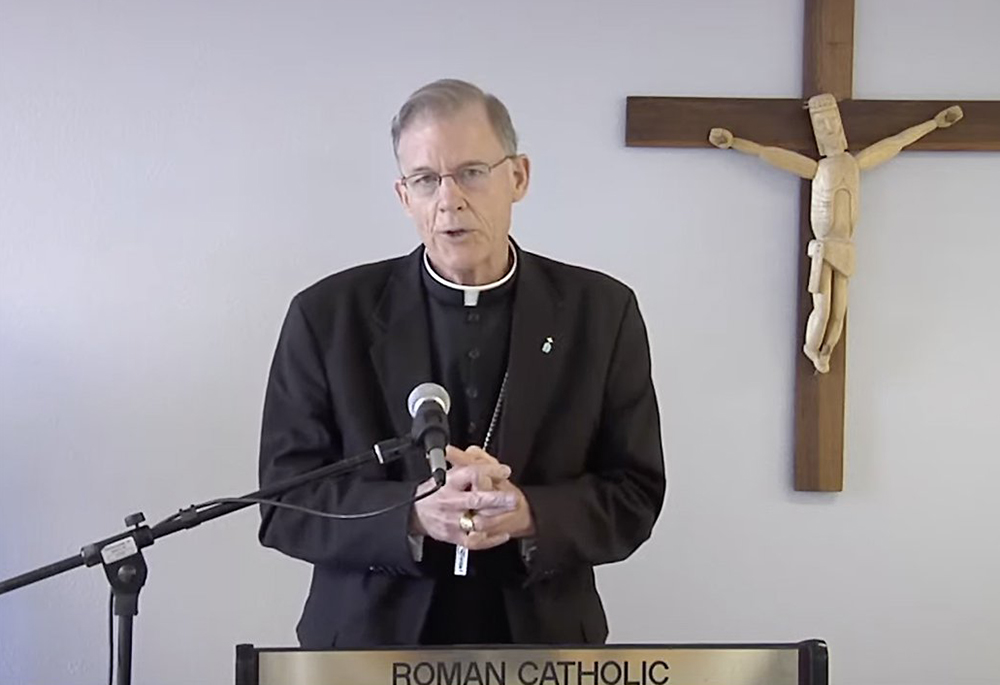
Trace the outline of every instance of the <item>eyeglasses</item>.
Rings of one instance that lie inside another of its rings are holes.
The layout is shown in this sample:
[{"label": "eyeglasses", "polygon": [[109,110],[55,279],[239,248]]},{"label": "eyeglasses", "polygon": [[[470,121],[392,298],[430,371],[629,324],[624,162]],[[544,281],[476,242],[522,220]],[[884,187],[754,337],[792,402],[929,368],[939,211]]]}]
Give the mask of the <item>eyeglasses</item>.
[{"label": "eyeglasses", "polygon": [[405,185],[408,190],[416,196],[426,198],[434,195],[441,185],[444,178],[450,177],[465,190],[474,191],[484,190],[488,184],[492,170],[509,160],[513,159],[518,155],[507,155],[495,163],[473,163],[464,165],[451,173],[439,174],[432,171],[419,172],[408,176],[401,177],[400,181]]}]

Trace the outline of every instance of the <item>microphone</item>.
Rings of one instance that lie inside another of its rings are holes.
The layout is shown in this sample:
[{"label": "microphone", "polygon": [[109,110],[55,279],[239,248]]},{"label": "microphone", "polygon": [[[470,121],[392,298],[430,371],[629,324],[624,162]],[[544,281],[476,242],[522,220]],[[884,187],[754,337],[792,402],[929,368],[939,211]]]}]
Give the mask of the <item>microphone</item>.
[{"label": "microphone", "polygon": [[414,388],[409,395],[407,402],[409,412],[413,419],[411,438],[423,449],[426,454],[434,480],[439,485],[444,485],[446,476],[445,448],[448,444],[449,434],[447,414],[450,409],[450,397],[443,387],[434,383],[422,383]]}]

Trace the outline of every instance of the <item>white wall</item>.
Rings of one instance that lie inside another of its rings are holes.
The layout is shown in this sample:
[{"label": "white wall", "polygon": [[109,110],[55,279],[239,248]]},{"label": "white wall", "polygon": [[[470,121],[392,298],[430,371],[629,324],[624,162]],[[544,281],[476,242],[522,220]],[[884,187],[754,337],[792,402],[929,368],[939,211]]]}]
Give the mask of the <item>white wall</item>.
[{"label": "white wall", "polygon": [[[1000,624],[996,438],[996,271],[1000,240],[995,217],[1000,155],[911,153],[869,174],[864,183],[858,274],[852,283],[846,490],[837,496],[792,492],[791,463],[797,182],[734,154],[710,151],[624,149],[624,98],[630,94],[798,96],[802,13],[800,0],[474,3],[0,0],[0,578],[73,554],[79,545],[120,529],[122,516],[141,508],[153,521],[195,500],[253,490],[259,413],[268,364],[284,309],[293,293],[335,269],[409,250],[416,237],[392,197],[388,121],[401,101],[416,86],[447,74],[474,80],[506,99],[535,165],[532,191],[516,212],[515,233],[525,247],[606,270],[636,287],[650,328],[671,478],[671,496],[652,540],[630,562],[600,571],[615,642],[788,641],[817,636],[829,640],[835,683],[996,683],[992,649]],[[308,568],[256,546],[256,515],[247,512],[158,543],[147,552],[152,571],[137,623],[135,670],[143,683],[210,683],[230,681],[234,643],[291,644]],[[1000,5],[993,0],[858,0],[856,96],[999,99]],[[100,570],[81,569],[0,598],[0,683],[99,682],[104,677],[106,586]]]}]

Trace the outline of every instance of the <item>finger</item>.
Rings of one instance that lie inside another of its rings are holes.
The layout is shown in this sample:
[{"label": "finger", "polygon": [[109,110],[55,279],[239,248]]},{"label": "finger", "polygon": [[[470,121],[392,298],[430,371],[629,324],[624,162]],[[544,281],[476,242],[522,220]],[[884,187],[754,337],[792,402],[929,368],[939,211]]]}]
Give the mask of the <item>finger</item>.
[{"label": "finger", "polygon": [[499,460],[494,456],[485,451],[482,447],[473,445],[466,450],[466,454],[470,455],[476,462],[486,463],[499,464]]},{"label": "finger", "polygon": [[472,491],[467,493],[465,497],[466,509],[470,509],[478,511],[486,511],[495,510],[498,512],[505,512],[512,511],[516,508],[517,502],[516,494],[511,492],[489,491]]},{"label": "finger", "polygon": [[497,481],[496,484],[495,489],[507,492],[519,492],[519,489],[508,480]]},{"label": "finger", "polygon": [[445,458],[452,466],[457,467],[470,465],[473,461],[472,456],[466,450],[462,450],[452,445],[446,446]]},{"label": "finger", "polygon": [[486,463],[497,464],[499,461],[480,447],[476,446],[472,446],[465,450],[460,449],[450,444],[446,449],[446,460],[454,466],[463,466],[480,463]]},{"label": "finger", "polygon": [[510,468],[505,465],[497,464],[472,464],[452,469],[447,475],[447,484],[454,489],[464,490],[469,488],[480,481],[481,476],[487,477],[494,481],[504,481],[510,476]]},{"label": "finger", "polygon": [[516,509],[516,505],[513,509],[506,506],[501,507],[489,507],[473,510],[478,517],[482,517],[480,521],[477,517],[476,522],[477,530],[481,525],[485,526],[487,520],[492,520],[498,517],[511,514]]},{"label": "finger", "polygon": [[502,512],[490,515],[478,510],[473,518],[474,530],[486,534],[495,535],[510,532],[512,526],[515,521],[516,512],[510,511]]},{"label": "finger", "polygon": [[496,481],[488,474],[478,470],[478,476],[476,482],[474,482],[472,487],[473,491],[492,491],[496,489],[496,484],[502,481]]},{"label": "finger", "polygon": [[463,537],[465,538],[458,543],[470,550],[480,550],[489,549],[504,544],[510,540],[510,535],[506,533],[492,535],[477,531]]},{"label": "finger", "polygon": [[503,500],[500,506],[495,506],[489,505],[476,508],[473,511],[486,518],[494,518],[501,515],[508,514],[517,509],[519,505],[520,498],[514,492],[513,506],[510,506],[510,500]]}]

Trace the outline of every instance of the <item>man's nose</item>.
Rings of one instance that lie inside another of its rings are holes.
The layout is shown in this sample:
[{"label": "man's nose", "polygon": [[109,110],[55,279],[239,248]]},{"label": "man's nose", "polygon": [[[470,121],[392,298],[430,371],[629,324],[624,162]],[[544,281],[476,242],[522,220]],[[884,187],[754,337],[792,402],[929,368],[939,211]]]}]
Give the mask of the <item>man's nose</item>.
[{"label": "man's nose", "polygon": [[466,204],[466,198],[461,187],[452,176],[445,176],[441,180],[438,190],[439,198],[439,211],[453,211],[463,209]]}]

